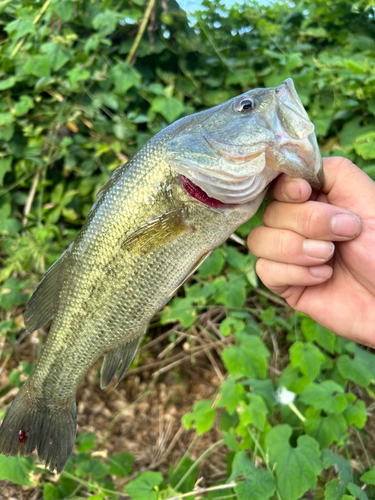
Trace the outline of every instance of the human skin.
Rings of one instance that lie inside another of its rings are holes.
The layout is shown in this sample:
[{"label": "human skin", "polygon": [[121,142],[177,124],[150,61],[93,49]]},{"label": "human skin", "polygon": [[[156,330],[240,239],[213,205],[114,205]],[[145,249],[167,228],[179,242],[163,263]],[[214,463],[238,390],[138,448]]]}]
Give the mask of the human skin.
[{"label": "human skin", "polygon": [[256,270],[263,283],[273,292],[282,297],[295,309],[307,315],[331,331],[356,342],[375,347],[375,183],[361,170],[349,160],[339,157],[323,158],[325,177],[325,184],[319,192],[313,191],[307,182],[301,179],[293,179],[283,174],[276,179],[270,189],[268,196],[272,201],[266,208],[263,217],[264,225],[253,229],[248,236],[248,248],[258,259]]}]

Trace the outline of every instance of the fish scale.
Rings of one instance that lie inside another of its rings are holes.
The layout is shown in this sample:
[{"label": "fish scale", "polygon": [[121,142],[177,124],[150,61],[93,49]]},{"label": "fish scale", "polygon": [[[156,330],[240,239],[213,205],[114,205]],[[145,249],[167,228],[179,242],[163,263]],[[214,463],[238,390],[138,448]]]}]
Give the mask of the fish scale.
[{"label": "fish scale", "polygon": [[[125,165],[118,168],[101,190],[78,236],[60,258],[47,272],[36,289],[25,310],[25,326],[29,333],[53,319],[45,347],[35,371],[20,390],[10,408],[0,429],[0,452],[9,455],[29,455],[36,447],[40,458],[53,471],[61,472],[72,450],[76,433],[76,409],[75,398],[78,385],[95,361],[104,355],[100,384],[103,388],[110,382],[122,361],[117,383],[133,358],[141,338],[154,314],[160,309],[206,257],[256,212],[265,194],[265,186],[281,172],[302,176],[316,188],[322,183],[321,161],[312,126],[294,89],[292,81],[287,81],[275,89],[255,89],[214,108],[181,119],[156,135]],[[245,99],[247,105],[242,109],[241,102]]]}]

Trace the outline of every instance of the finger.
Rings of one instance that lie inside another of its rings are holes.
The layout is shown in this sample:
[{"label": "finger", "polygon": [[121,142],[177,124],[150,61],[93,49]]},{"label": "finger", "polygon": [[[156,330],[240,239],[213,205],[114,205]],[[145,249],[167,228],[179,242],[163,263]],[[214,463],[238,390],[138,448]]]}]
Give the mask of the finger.
[{"label": "finger", "polygon": [[280,229],[276,229],[260,226],[252,230],[249,235],[247,241],[249,249],[255,256],[282,263],[286,263],[309,267],[319,265],[327,261],[332,257],[335,248],[333,243],[329,241],[315,240],[307,239],[300,235],[292,231]]},{"label": "finger", "polygon": [[318,285],[328,280],[332,275],[333,269],[327,265],[323,265],[311,267],[307,267],[290,264],[280,263],[262,258],[257,260],[256,271],[259,277],[266,287],[278,295],[283,295],[291,286],[296,287],[302,287]]},{"label": "finger", "polygon": [[311,194],[312,189],[308,182],[302,179],[290,177],[284,174],[282,174],[275,179],[271,184],[267,196],[270,201],[275,200],[294,203],[301,203],[308,200]]},{"label": "finger", "polygon": [[355,238],[361,232],[361,222],[358,216],[347,210],[340,207],[314,201],[308,201],[302,204],[293,204],[274,201],[266,207],[263,216],[263,221],[266,226],[278,229],[288,229],[310,239],[315,239],[333,241],[343,241]]}]

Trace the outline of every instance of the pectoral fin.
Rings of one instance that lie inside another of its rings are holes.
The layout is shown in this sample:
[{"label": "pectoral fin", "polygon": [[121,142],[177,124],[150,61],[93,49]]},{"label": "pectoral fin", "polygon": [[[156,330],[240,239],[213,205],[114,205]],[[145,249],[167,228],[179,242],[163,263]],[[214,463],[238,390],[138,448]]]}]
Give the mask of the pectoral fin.
[{"label": "pectoral fin", "polygon": [[187,214],[187,208],[183,207],[182,208],[166,213],[154,218],[142,225],[123,242],[122,249],[131,251],[136,254],[146,254],[157,249],[166,244],[172,239],[183,235],[193,228],[186,222]]},{"label": "pectoral fin", "polygon": [[105,388],[110,383],[116,372],[121,361],[122,362],[119,374],[115,386],[117,386],[126,370],[129,366],[134,357],[144,332],[129,342],[114,349],[105,354],[100,375],[100,385],[101,389]]},{"label": "pectoral fin", "polygon": [[43,326],[53,317],[57,309],[57,301],[61,283],[61,278],[66,260],[66,258],[70,252],[70,246],[60,257],[45,273],[26,306],[24,316],[24,320],[26,331],[30,333]]}]

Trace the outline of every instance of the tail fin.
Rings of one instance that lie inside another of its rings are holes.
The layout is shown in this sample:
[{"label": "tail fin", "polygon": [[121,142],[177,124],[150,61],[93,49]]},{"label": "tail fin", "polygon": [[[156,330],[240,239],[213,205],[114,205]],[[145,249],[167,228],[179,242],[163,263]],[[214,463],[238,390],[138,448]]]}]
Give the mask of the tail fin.
[{"label": "tail fin", "polygon": [[66,462],[72,451],[76,435],[76,406],[74,397],[63,404],[56,406],[42,403],[30,397],[28,389],[28,382],[20,390],[7,413],[0,429],[0,454],[15,456],[19,451],[21,456],[28,456],[36,447],[40,460],[53,472],[55,468],[59,474],[64,469]]}]

